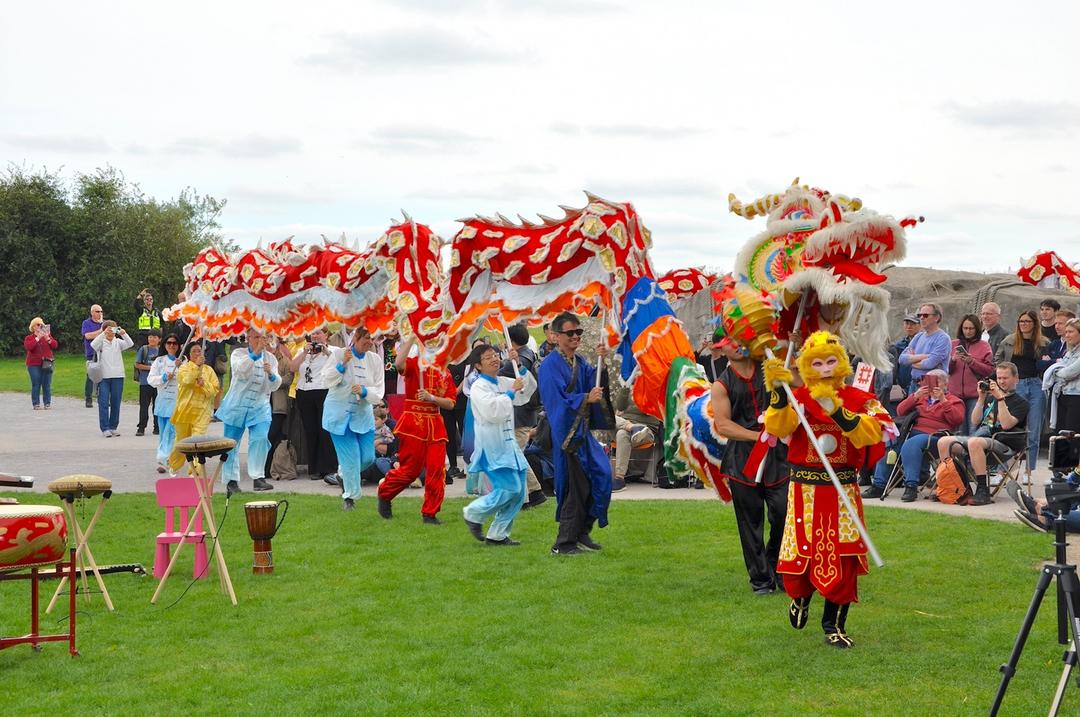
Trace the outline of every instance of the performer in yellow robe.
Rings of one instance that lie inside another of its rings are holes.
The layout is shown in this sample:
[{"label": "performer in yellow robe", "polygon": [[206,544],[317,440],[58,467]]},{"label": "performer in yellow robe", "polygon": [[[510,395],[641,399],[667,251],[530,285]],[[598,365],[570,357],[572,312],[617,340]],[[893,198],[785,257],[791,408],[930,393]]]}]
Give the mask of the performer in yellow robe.
[{"label": "performer in yellow robe", "polygon": [[183,439],[193,435],[203,435],[208,428],[213,410],[213,403],[219,389],[218,378],[212,367],[206,365],[201,344],[193,343],[189,349],[189,360],[183,363],[177,373],[178,384],[175,408],[170,422],[175,428],[176,433],[173,450],[169,457],[170,474],[174,475],[183,467],[186,457],[176,448]]}]

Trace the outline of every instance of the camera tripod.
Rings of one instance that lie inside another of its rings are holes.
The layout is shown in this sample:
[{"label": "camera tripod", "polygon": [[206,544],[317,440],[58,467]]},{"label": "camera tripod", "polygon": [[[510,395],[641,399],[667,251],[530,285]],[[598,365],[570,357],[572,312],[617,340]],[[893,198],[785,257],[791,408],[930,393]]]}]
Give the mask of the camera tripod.
[{"label": "camera tripod", "polygon": [[1052,717],[1058,714],[1071,673],[1077,664],[1080,651],[1080,619],[1077,608],[1080,603],[1080,583],[1078,579],[1076,566],[1067,563],[1065,534],[1065,516],[1069,506],[1055,502],[1056,516],[1054,520],[1055,538],[1055,562],[1043,565],[1032,600],[1024,619],[1008,661],[999,668],[1003,676],[989,714],[993,717],[998,713],[1010,680],[1015,673],[1018,662],[1045,595],[1052,581],[1057,580],[1057,591],[1058,643],[1071,646],[1063,655],[1064,666],[1048,714]]}]

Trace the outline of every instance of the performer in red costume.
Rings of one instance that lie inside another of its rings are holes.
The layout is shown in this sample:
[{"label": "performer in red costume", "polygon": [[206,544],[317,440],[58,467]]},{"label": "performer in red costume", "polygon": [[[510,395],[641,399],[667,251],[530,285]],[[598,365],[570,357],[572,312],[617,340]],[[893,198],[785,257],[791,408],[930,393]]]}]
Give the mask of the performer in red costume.
[{"label": "performer in red costume", "polygon": [[[765,362],[765,378],[770,390],[770,405],[765,414],[765,429],[770,435],[789,439],[788,454],[790,473],[787,514],[777,569],[790,598],[789,621],[798,630],[806,625],[812,593],[820,591],[825,599],[822,623],[827,645],[843,649],[854,646],[845,625],[850,603],[858,601],[857,577],[868,572],[866,547],[828,475],[821,460],[779,382],[792,380],[791,373],[776,359]],[[857,483],[858,469],[864,464],[873,465],[884,452],[883,434],[896,431],[889,416],[874,395],[843,384],[852,371],[845,350],[835,335],[820,330],[809,336],[796,362],[805,385],[793,391],[861,521],[862,505]]]},{"label": "performer in red costume", "polygon": [[394,431],[399,440],[399,466],[389,471],[378,487],[378,514],[385,519],[392,518],[391,500],[424,473],[425,496],[421,510],[423,522],[427,524],[442,524],[437,515],[443,503],[445,488],[445,467],[447,434],[439,408],[449,410],[455,406],[457,391],[450,373],[442,366],[426,366],[423,370],[422,389],[419,368],[419,356],[409,356],[411,349],[418,344],[414,335],[400,348],[395,363],[398,373],[404,376],[406,398],[403,412]]}]

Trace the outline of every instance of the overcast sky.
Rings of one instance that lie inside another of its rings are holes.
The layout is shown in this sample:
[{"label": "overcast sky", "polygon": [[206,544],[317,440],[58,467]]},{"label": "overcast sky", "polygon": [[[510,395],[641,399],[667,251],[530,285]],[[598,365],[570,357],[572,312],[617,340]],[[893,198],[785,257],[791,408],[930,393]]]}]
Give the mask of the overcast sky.
[{"label": "overcast sky", "polygon": [[1068,261],[1080,261],[1080,210],[1075,205],[1080,177],[1080,2],[893,3],[725,2],[570,0],[471,1],[399,0],[392,2],[22,2],[5,4],[0,36],[0,159],[22,166],[76,172],[112,165],[156,198],[171,198],[187,186],[229,202],[221,220],[226,234],[246,246],[291,235],[310,243],[323,234],[374,241],[402,207],[449,239],[457,229],[456,218],[479,213],[558,215],[557,205],[583,205],[582,189],[635,205],[654,234],[654,263],[659,270],[698,265],[728,269],[741,243],[765,226],[727,213],[728,191],[746,201],[782,188],[794,179],[859,198],[882,214],[925,214],[927,222],[910,232],[908,265],[1002,271],[1039,249],[1057,249]]}]

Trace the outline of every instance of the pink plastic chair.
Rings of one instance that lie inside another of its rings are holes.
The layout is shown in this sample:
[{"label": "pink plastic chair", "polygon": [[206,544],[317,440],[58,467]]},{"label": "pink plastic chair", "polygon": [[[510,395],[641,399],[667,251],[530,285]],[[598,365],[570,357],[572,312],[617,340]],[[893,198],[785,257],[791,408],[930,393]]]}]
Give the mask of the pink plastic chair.
[{"label": "pink plastic chair", "polygon": [[[170,558],[170,546],[184,542],[195,545],[195,559],[193,571],[194,578],[203,578],[207,576],[208,554],[206,543],[206,534],[202,529],[202,515],[197,515],[192,531],[186,535],[182,532],[190,519],[190,511],[198,506],[198,494],[193,480],[189,478],[163,478],[156,482],[157,503],[165,510],[165,530],[157,535],[153,574],[155,578],[161,578],[167,569]],[[179,512],[178,521],[175,515]]]}]

